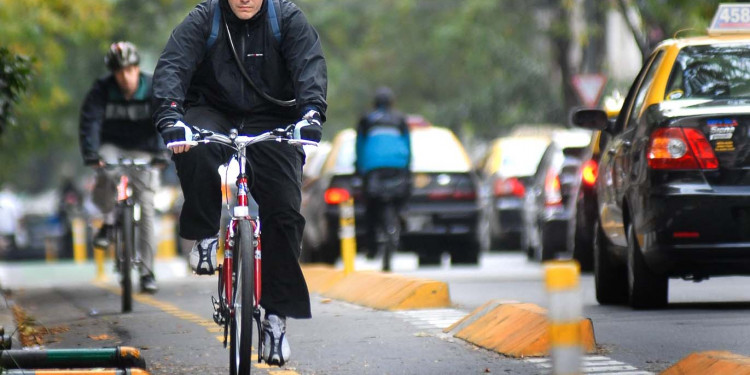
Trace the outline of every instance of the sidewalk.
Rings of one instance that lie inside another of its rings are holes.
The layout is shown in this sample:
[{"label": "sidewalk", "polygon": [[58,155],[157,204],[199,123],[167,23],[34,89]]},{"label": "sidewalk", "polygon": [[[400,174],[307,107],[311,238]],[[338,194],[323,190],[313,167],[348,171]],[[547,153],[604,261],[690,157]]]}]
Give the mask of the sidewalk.
[{"label": "sidewalk", "polygon": [[[61,261],[49,263],[42,261],[18,262],[0,262],[0,284],[3,288],[13,290],[27,288],[38,288],[87,284],[103,276],[105,280],[117,279],[112,259],[104,262],[102,275],[97,275],[97,268],[94,260],[84,262],[78,263],[71,261]],[[186,277],[189,273],[186,261],[180,257],[172,258],[156,258],[155,263],[155,272],[157,280],[167,280]]]},{"label": "sidewalk", "polygon": [[[0,324],[4,329],[6,335],[12,335],[12,349],[20,349],[21,345],[15,323],[12,310],[14,293],[24,289],[49,288],[87,284],[97,280],[108,281],[117,280],[118,277],[114,271],[114,266],[112,260],[104,261],[103,275],[97,275],[97,268],[94,260],[77,263],[73,261],[61,261],[50,263],[42,261],[14,262],[0,262],[0,288],[3,292],[0,301]],[[162,281],[173,279],[184,278],[189,274],[187,262],[181,256],[167,259],[155,259],[155,271],[157,280]]]}]

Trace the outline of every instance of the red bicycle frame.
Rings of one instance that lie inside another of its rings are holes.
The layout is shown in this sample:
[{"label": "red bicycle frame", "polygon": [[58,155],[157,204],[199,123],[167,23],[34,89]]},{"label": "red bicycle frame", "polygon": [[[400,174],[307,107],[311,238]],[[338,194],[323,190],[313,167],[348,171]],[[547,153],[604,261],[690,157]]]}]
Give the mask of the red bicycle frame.
[{"label": "red bicycle frame", "polygon": [[[234,316],[233,291],[233,262],[234,240],[239,220],[250,220],[254,240],[258,242],[254,248],[254,273],[253,277],[255,287],[254,291],[255,297],[253,305],[254,310],[258,308],[261,296],[261,243],[259,233],[259,226],[257,221],[247,216],[243,217],[233,217],[227,227],[224,244],[225,244],[222,276],[225,288],[224,292],[228,302],[231,316]],[[239,175],[237,182],[238,190],[236,207],[248,207],[247,186],[247,176]]]}]

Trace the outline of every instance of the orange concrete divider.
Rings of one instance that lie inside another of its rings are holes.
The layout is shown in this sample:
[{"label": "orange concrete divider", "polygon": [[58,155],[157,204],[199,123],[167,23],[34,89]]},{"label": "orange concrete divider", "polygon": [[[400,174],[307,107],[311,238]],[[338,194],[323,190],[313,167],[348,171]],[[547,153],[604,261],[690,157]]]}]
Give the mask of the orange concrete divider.
[{"label": "orange concrete divider", "polygon": [[303,265],[302,269],[309,291],[312,292],[321,294],[325,292],[335,284],[345,277],[344,270],[339,270],[327,265],[315,264],[310,264],[308,265]]},{"label": "orange concrete divider", "polygon": [[[548,355],[550,346],[549,333],[550,326],[546,309],[534,304],[510,301],[492,300],[477,308],[470,314],[444,330],[444,332],[490,350],[509,356],[518,358]],[[585,319],[580,322],[581,335],[584,351],[591,353],[596,349],[593,327],[590,319]]]},{"label": "orange concrete divider", "polygon": [[721,374],[744,375],[750,375],[750,357],[744,356],[727,351],[706,351],[691,354],[677,362],[677,363],[660,374],[663,375],[717,375]]},{"label": "orange concrete divider", "polygon": [[429,308],[443,308],[451,305],[447,283],[431,280],[414,278],[388,273],[373,271],[354,272],[348,275],[340,277],[333,269],[327,270],[315,267],[303,267],[303,272],[308,279],[308,288],[313,291],[319,288],[321,294],[326,297],[383,310],[399,310]]}]

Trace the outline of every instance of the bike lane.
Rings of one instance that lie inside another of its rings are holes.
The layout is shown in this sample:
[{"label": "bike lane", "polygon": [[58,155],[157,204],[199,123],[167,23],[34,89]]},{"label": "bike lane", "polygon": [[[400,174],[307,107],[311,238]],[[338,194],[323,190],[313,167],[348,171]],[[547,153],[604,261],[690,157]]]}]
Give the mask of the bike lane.
[{"label": "bike lane", "polygon": [[[228,374],[228,351],[221,346],[222,330],[212,321],[211,294],[215,294],[216,278],[191,276],[162,282],[160,291],[156,296],[136,295],[133,313],[121,315],[117,285],[113,282],[19,290],[14,299],[32,316],[54,332],[47,347],[56,348],[100,347],[126,345],[141,348],[152,374]],[[406,316],[410,313],[380,311],[327,299],[312,295],[313,320],[289,320],[288,329],[293,359],[283,368],[268,368],[263,365],[254,366],[254,373],[283,375],[306,374],[469,374],[491,373],[538,374],[538,368],[524,361],[507,358],[444,335],[438,326],[410,321]]]}]

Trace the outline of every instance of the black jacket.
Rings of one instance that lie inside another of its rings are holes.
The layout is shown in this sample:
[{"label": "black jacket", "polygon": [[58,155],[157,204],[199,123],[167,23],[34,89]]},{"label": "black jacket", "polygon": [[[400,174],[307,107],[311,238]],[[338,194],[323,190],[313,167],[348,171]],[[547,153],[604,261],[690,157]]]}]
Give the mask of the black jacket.
[{"label": "black jacket", "polygon": [[281,42],[277,42],[273,36],[266,12],[271,0],[266,0],[261,10],[250,20],[240,21],[230,9],[227,0],[221,0],[222,19],[228,23],[234,44],[247,72],[258,87],[272,97],[283,100],[297,99],[297,107],[282,107],[271,103],[259,96],[243,78],[232,53],[223,23],[220,23],[218,38],[207,52],[207,41],[211,30],[213,10],[213,0],[206,0],[196,6],[173,31],[157,64],[154,76],[154,122],[159,129],[182,119],[186,108],[198,105],[209,105],[247,126],[258,128],[271,128],[295,122],[309,109],[317,110],[325,119],[327,82],[327,69],[318,34],[297,6],[286,0],[280,0],[281,16]]},{"label": "black jacket", "polygon": [[151,116],[152,84],[152,76],[141,72],[139,79],[139,87],[131,100],[125,99],[113,75],[110,74],[96,80],[82,104],[79,127],[79,138],[81,152],[85,161],[94,161],[99,158],[98,153],[99,147],[104,143],[110,143],[125,149],[153,152],[162,152],[166,150],[159,134],[154,128]]}]

